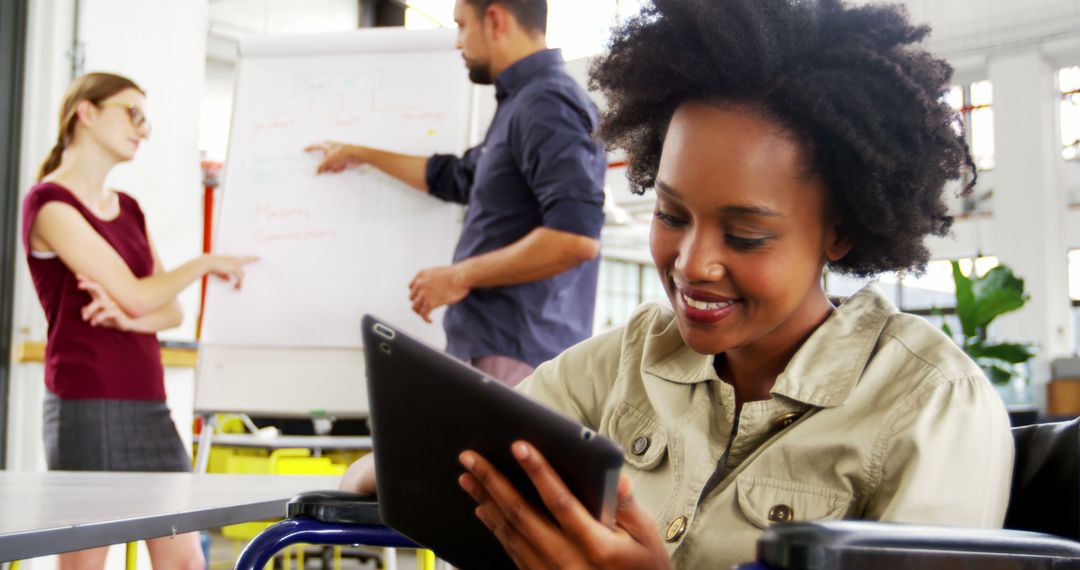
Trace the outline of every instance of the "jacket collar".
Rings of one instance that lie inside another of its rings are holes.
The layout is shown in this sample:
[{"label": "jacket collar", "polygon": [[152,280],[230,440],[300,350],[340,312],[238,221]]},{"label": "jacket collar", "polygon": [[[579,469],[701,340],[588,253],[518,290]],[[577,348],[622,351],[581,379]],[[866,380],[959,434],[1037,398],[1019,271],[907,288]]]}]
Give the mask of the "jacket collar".
[{"label": "jacket collar", "polygon": [[[869,285],[842,303],[799,349],[775,382],[770,393],[819,407],[835,407],[843,404],[865,369],[873,350],[888,319],[898,312],[890,301]],[[671,382],[689,384],[719,380],[713,366],[714,355],[700,355],[683,342],[674,319],[661,331],[646,336],[643,358],[643,371]]]}]

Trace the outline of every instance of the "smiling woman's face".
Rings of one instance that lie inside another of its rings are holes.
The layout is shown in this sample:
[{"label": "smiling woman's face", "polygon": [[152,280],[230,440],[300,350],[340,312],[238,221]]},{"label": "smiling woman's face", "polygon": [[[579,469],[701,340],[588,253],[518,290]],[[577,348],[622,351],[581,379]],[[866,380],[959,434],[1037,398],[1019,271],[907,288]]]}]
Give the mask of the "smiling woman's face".
[{"label": "smiling woman's face", "polygon": [[832,223],[826,223],[826,187],[818,177],[807,174],[805,150],[790,132],[746,107],[688,103],[676,110],[665,137],[657,178],[657,207],[650,238],[651,253],[676,315],[681,334],[690,347],[702,354],[720,354],[731,350],[805,338],[820,321],[824,293],[820,284],[823,262],[840,258],[849,250]]}]

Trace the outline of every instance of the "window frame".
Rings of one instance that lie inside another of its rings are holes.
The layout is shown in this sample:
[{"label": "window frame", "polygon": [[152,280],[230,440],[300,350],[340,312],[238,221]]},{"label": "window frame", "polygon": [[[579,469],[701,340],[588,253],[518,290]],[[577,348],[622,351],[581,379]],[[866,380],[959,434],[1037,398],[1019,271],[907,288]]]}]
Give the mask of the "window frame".
[{"label": "window frame", "polygon": [[11,359],[5,356],[11,354],[12,338],[18,219],[20,146],[28,5],[28,0],[0,1],[0,87],[0,123],[0,182],[4,189],[0,196],[0,351],[5,357],[0,359],[0,469],[5,468],[7,451],[7,422],[11,372]]},{"label": "window frame", "polygon": [[[1066,92],[1061,84],[1061,76],[1066,70],[1075,69],[1080,75],[1080,65],[1066,66],[1058,69],[1056,86],[1061,100],[1059,104],[1063,107],[1070,104],[1078,108],[1078,116],[1080,116],[1080,85]],[[1071,142],[1061,141],[1062,145],[1061,153],[1064,160],[1071,162],[1080,162],[1080,138]],[[1059,117],[1061,122],[1060,129],[1063,134],[1065,130],[1065,114],[1062,112]],[[1070,148],[1075,150],[1072,157],[1065,156]],[[1080,135],[1080,128],[1078,128],[1078,135]]]}]

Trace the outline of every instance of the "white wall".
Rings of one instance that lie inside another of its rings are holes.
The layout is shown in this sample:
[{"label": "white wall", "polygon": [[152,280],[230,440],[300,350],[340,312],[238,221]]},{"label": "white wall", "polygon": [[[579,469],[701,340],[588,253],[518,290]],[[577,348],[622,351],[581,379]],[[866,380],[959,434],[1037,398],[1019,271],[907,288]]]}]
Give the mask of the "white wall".
[{"label": "white wall", "polygon": [[[147,90],[153,134],[134,162],[117,168],[108,183],[136,196],[147,215],[154,240],[166,266],[174,266],[199,253],[201,234],[201,178],[197,146],[198,120],[205,60],[206,0],[186,0],[182,4],[165,0],[84,0],[81,31],[85,47],[85,69],[117,72],[131,77]],[[20,186],[24,193],[34,182],[38,164],[55,142],[60,101],[71,79],[75,1],[39,0],[30,3]],[[41,440],[41,404],[44,390],[41,364],[14,365],[9,405],[7,466],[14,470],[37,470],[45,468]],[[24,264],[19,264],[15,304],[15,342],[45,340],[45,322]],[[167,393],[181,434],[190,438],[193,373],[189,370],[169,370],[166,379]],[[168,338],[193,338],[198,288],[191,288],[181,297],[188,319],[180,329],[161,336]],[[114,564],[121,564],[120,556],[113,554]]]},{"label": "white wall", "polygon": [[931,24],[932,34],[926,45],[935,53],[946,57],[961,68],[965,59],[985,59],[994,56],[1033,48],[1063,56],[1077,48],[1077,32],[1080,27],[1080,4],[1072,0],[1026,0],[1019,2],[1012,0],[901,0],[908,8],[912,21]]},{"label": "white wall", "polygon": [[[1066,248],[1064,228],[1067,203],[1062,173],[1064,165],[1058,133],[1059,121],[1054,67],[1037,51],[995,55],[988,61],[990,78],[994,83],[994,124],[997,142],[995,171],[998,181],[993,201],[993,229],[996,245],[994,253],[1024,278],[1032,297],[1022,311],[1005,316],[995,326],[998,334],[1038,342],[1042,349],[1033,364],[1037,386],[1049,376],[1048,358],[1071,352],[1071,316],[1067,289]],[[1044,388],[1035,392],[1044,395]]]},{"label": "white wall", "polygon": [[[83,0],[80,31],[85,49],[85,70],[118,72],[133,79],[146,90],[153,133],[134,162],[118,167],[107,183],[135,195],[146,214],[156,246],[166,266],[172,267],[199,253],[201,245],[201,177],[197,140],[206,48],[207,0]],[[36,0],[30,1],[20,187],[24,193],[34,182],[38,164],[56,140],[59,105],[72,76],[71,52],[75,26],[75,0]],[[14,365],[9,405],[7,466],[13,470],[39,470],[45,468],[41,440],[41,404],[44,390],[41,364]],[[45,340],[45,322],[24,264],[19,264],[15,304],[14,343]],[[190,441],[193,376],[192,370],[167,370],[166,380],[169,403],[181,434]],[[180,329],[161,335],[165,338],[193,339],[198,290],[193,286],[180,297],[188,318]],[[110,567],[122,568],[122,553],[112,553]],[[39,568],[53,568],[51,561],[37,561]]]},{"label": "white wall", "polygon": [[[59,106],[71,77],[71,60],[69,56],[74,34],[74,3],[62,0],[40,0],[29,4],[26,51],[27,55],[24,94],[23,129],[21,138],[20,189],[24,193],[36,178],[39,164],[56,142]],[[12,364],[8,406],[6,461],[7,469],[18,470],[44,469],[44,460],[41,439],[41,404],[43,396],[43,373],[41,365],[24,365]],[[45,339],[46,329],[44,316],[33,289],[25,263],[17,263],[14,306],[13,343]],[[23,252],[21,245],[17,248],[20,258]],[[41,101],[55,102],[44,106]]]}]

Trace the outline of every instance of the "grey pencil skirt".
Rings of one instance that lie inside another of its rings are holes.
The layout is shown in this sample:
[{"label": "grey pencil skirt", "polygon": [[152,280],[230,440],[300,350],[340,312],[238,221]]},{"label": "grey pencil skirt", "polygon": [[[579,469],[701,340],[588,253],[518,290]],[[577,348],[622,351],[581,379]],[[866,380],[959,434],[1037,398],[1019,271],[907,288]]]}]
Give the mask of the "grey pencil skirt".
[{"label": "grey pencil skirt", "polygon": [[62,399],[46,389],[43,427],[47,466],[51,470],[98,471],[191,471],[191,461],[182,443],[165,402],[149,401],[94,399],[88,400]]}]

